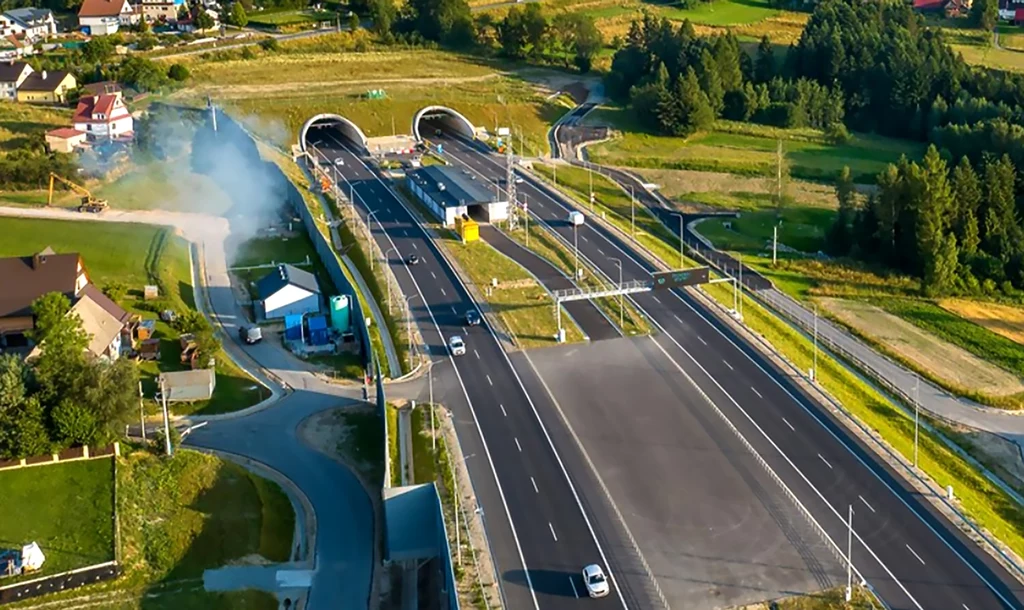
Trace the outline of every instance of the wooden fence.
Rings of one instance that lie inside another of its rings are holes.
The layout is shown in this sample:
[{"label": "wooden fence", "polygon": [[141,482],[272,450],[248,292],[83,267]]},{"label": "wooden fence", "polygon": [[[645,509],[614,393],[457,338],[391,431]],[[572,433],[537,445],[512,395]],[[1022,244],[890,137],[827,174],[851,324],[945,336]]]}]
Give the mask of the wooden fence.
[{"label": "wooden fence", "polygon": [[5,460],[0,460],[0,471],[28,467],[54,464],[80,460],[94,459],[113,455],[120,456],[120,447],[118,441],[106,446],[91,448],[87,446],[69,448],[56,453],[19,459]]}]

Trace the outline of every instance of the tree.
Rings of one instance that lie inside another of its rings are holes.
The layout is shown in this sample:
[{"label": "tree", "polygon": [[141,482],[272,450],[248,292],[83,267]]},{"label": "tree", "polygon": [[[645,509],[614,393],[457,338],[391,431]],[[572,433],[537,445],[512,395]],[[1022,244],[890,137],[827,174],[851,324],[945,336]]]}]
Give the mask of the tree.
[{"label": "tree", "polygon": [[762,37],[758,47],[754,67],[754,80],[758,82],[768,82],[775,76],[776,70],[776,61],[773,46],[767,35]]},{"label": "tree", "polygon": [[523,15],[523,22],[525,30],[526,42],[528,48],[527,55],[538,59],[544,56],[547,51],[546,45],[549,31],[549,24],[539,3],[531,3],[526,6]]},{"label": "tree", "polygon": [[105,442],[123,432],[125,425],[137,418],[139,373],[138,367],[132,362],[126,359],[118,359],[112,363],[98,362],[92,363],[83,376],[82,390],[74,399],[93,415],[97,424],[97,442]]},{"label": "tree", "polygon": [[[168,78],[177,82],[182,82],[188,79],[190,75],[188,68],[182,64],[176,63],[170,66],[168,70]],[[124,295],[123,291],[119,294],[122,299]],[[106,292],[105,288],[104,292]]]},{"label": "tree", "polygon": [[425,39],[440,42],[449,42],[452,34],[459,31],[459,24],[469,23],[471,28],[472,20],[469,7],[466,0],[410,0],[406,5],[409,13],[409,17],[413,30],[419,33]]},{"label": "tree", "polygon": [[84,62],[91,64],[101,64],[107,62],[114,52],[114,47],[113,42],[109,36],[95,36],[81,46],[81,51]]},{"label": "tree", "polygon": [[917,203],[917,218],[915,224],[918,261],[923,265],[923,276],[922,287],[927,294],[940,294],[949,288],[955,272],[956,250],[955,237],[952,243],[954,258],[953,269],[949,270],[949,262],[943,258],[949,254],[949,246],[946,237],[948,215],[953,203],[952,189],[949,183],[946,163],[940,156],[934,145],[928,148],[917,176],[919,184],[919,196],[915,198]]},{"label": "tree", "polygon": [[518,6],[512,6],[497,27],[497,38],[503,55],[516,59],[524,59],[526,56],[528,43],[526,25],[523,12]]},{"label": "tree", "polygon": [[25,399],[28,393],[27,386],[30,372],[23,359],[13,354],[0,354],[0,417],[5,412],[21,404]]},{"label": "tree", "polygon": [[1015,207],[1014,196],[1015,169],[1008,156],[1004,155],[997,160],[990,159],[986,162],[984,170],[984,206],[982,242],[987,253],[1006,263],[1024,246],[1020,243],[1021,231]]},{"label": "tree", "polygon": [[840,256],[848,254],[854,243],[853,226],[857,215],[856,190],[849,167],[844,166],[836,183],[835,190],[838,203],[838,213],[829,233],[827,246],[832,253]]},{"label": "tree", "polygon": [[52,447],[46,428],[43,407],[35,396],[29,398],[17,406],[4,412],[0,418],[0,454],[10,458],[25,458],[48,453]]},{"label": "tree", "polygon": [[40,398],[47,404],[55,404],[61,397],[75,393],[85,364],[85,351],[89,340],[77,315],[70,314],[70,302],[64,294],[53,292],[40,297],[31,305],[36,323],[29,337],[42,348],[40,355],[34,359],[33,366],[40,388]]},{"label": "tree", "polygon": [[51,411],[51,419],[53,423],[56,440],[64,446],[91,445],[97,441],[98,435],[98,429],[95,417],[88,409],[72,398],[66,397],[59,402]]},{"label": "tree", "polygon": [[199,10],[194,19],[194,24],[197,30],[204,31],[213,28],[215,25],[214,19],[204,10]]},{"label": "tree", "polygon": [[393,0],[368,0],[368,12],[371,22],[371,31],[380,36],[383,36],[391,31],[395,20],[397,16],[397,10]]},{"label": "tree", "polygon": [[697,72],[700,85],[707,97],[713,113],[717,117],[721,115],[724,107],[724,90],[721,78],[718,72],[718,66],[711,54],[706,48],[701,53],[697,67]]},{"label": "tree", "polygon": [[229,15],[228,14],[227,22],[231,25],[238,27],[245,27],[248,23],[248,17],[245,8],[238,0],[232,3]]},{"label": "tree", "polygon": [[993,30],[998,20],[998,4],[997,0],[977,0],[971,5],[970,14],[970,20],[971,24],[978,28],[988,31]]},{"label": "tree", "polygon": [[348,17],[348,25],[350,32],[355,32],[360,29],[361,25],[360,19],[358,14],[354,11],[350,11]]},{"label": "tree", "polygon": [[716,37],[713,47],[713,53],[722,87],[725,92],[738,91],[743,85],[743,76],[741,68],[740,57],[741,52],[736,37],[729,31],[727,34]]},{"label": "tree", "polygon": [[707,97],[701,89],[695,72],[692,67],[688,67],[685,76],[677,79],[673,94],[664,98],[659,106],[659,119],[665,132],[671,135],[682,136],[687,136],[699,130],[707,128],[714,120],[714,113]]},{"label": "tree", "polygon": [[593,17],[586,14],[578,13],[575,22],[575,42],[573,62],[582,74],[589,72],[594,58],[604,45],[603,35],[597,27]]},{"label": "tree", "polygon": [[954,231],[962,253],[966,255],[972,255],[976,252],[979,242],[977,216],[982,196],[981,187],[977,174],[967,157],[962,157],[959,164],[953,170],[951,180],[953,199],[956,203],[952,221]]}]

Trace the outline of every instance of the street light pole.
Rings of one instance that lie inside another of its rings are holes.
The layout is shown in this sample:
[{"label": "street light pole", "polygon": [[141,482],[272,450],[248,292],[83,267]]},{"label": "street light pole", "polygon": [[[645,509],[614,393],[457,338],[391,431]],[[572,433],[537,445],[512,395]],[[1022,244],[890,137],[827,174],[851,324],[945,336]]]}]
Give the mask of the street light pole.
[{"label": "street light pole", "polygon": [[145,442],[146,438],[145,420],[144,411],[144,399],[143,392],[142,383],[140,380],[139,385],[140,411],[141,437]]},{"label": "street light pole", "polygon": [[847,585],[845,593],[845,601],[850,602],[852,598],[852,522],[853,514],[852,503],[848,509],[848,537],[847,570]]},{"label": "street light pole", "polygon": [[914,402],[915,416],[914,439],[914,467],[918,468],[919,426],[919,386],[920,378],[915,375]]},{"label": "street light pole", "polygon": [[[386,278],[387,287],[388,293],[388,304],[389,314],[391,314],[393,310],[392,305],[392,291],[390,278]],[[390,248],[383,256],[386,263],[388,256],[391,252],[395,252],[396,255],[400,255],[396,248]]]},{"label": "street light pole", "polygon": [[635,240],[635,196],[633,188],[631,184],[630,190],[631,200],[631,235]]},{"label": "street light pole", "polygon": [[587,164],[589,181],[589,197],[591,212],[593,212],[594,206],[593,176],[592,170],[592,166],[588,160]]},{"label": "street light pole", "polygon": [[619,314],[619,323],[620,331],[623,327],[624,309],[624,303],[622,291],[622,263],[620,259],[615,257],[609,257],[609,260],[613,261],[618,268],[619,273],[618,290],[620,291],[619,298],[620,311]]},{"label": "street light pole", "polygon": [[574,282],[579,280],[579,268],[578,245],[578,226],[574,222],[573,226],[574,230],[574,270],[575,268]]},{"label": "street light pole", "polygon": [[167,391],[163,380],[161,380],[160,385],[161,396],[164,424],[165,450],[167,456],[171,456],[172,452],[171,440],[169,433],[169,418],[167,404]]},{"label": "street light pole", "polygon": [[371,222],[374,216],[379,210],[369,211],[367,218],[366,228],[367,240],[367,257],[370,261],[371,273],[374,269],[374,259],[371,253],[372,249],[371,242],[372,237],[371,230]]},{"label": "street light pole", "polygon": [[812,381],[817,382],[818,378],[817,371],[818,341],[818,311],[816,303],[814,309],[813,338],[813,343],[814,347],[813,352],[812,377]]},{"label": "street light pole", "polygon": [[413,368],[413,344],[411,326],[412,321],[411,306],[412,299],[420,298],[418,294],[416,295],[412,295],[405,298],[407,323],[408,348],[409,356],[409,366],[410,372]]},{"label": "street light pole", "polygon": [[433,363],[432,359],[428,365],[428,386],[430,411],[431,431],[432,451],[434,456],[436,456],[436,435],[434,427],[434,409],[432,377],[432,367]]}]

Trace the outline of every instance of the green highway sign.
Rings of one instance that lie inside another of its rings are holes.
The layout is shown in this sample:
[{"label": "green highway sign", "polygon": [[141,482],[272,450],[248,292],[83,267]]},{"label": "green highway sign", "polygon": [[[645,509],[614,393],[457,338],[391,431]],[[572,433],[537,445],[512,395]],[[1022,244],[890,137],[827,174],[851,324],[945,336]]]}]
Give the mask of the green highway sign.
[{"label": "green highway sign", "polygon": [[653,284],[653,289],[669,289],[686,286],[691,286],[701,284],[709,283],[709,267],[699,267],[688,269],[664,272],[660,272],[652,274]]}]

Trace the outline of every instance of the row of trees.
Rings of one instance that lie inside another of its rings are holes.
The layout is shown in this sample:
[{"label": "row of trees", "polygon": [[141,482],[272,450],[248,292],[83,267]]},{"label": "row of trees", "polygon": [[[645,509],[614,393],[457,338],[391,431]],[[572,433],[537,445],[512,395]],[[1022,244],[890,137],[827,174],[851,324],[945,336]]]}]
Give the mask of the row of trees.
[{"label": "row of trees", "polygon": [[41,354],[28,363],[12,354],[0,356],[0,458],[16,458],[37,455],[74,445],[105,443],[113,439],[134,414],[138,406],[138,370],[132,361],[123,359],[108,363],[88,359],[85,350],[89,340],[78,317],[68,315],[71,304],[63,294],[51,293],[39,298],[32,306],[36,322],[31,338],[43,346]]},{"label": "row of trees", "polygon": [[532,3],[523,8],[514,5],[500,21],[495,22],[486,14],[477,20],[477,29],[484,42],[489,42],[489,33],[492,27],[502,55],[515,59],[527,59],[575,66],[582,72],[588,72],[596,55],[604,44],[603,37],[591,16],[577,13],[560,13],[550,20],[538,3]]},{"label": "row of trees", "polygon": [[922,277],[922,289],[927,295],[989,292],[1024,288],[1024,230],[1020,222],[1022,215],[1015,193],[1015,166],[1008,156],[986,156],[977,169],[966,156],[951,169],[933,144],[920,164],[903,159],[879,174],[877,192],[871,194],[863,206],[859,205],[848,167],[841,175],[836,189],[840,210],[829,234],[828,245],[834,255],[849,255],[880,263]]},{"label": "row of trees", "polygon": [[772,45],[767,38],[762,40],[754,59],[742,51],[735,36],[729,33],[709,38],[697,36],[688,20],[676,28],[666,19],[659,20],[648,14],[640,21],[633,21],[624,45],[615,55],[606,82],[608,93],[621,102],[631,103],[636,115],[651,131],[672,135],[686,135],[707,127],[718,117],[788,127],[814,127],[825,128],[842,123],[845,111],[845,100],[841,90],[806,78],[783,78],[778,72]]}]

